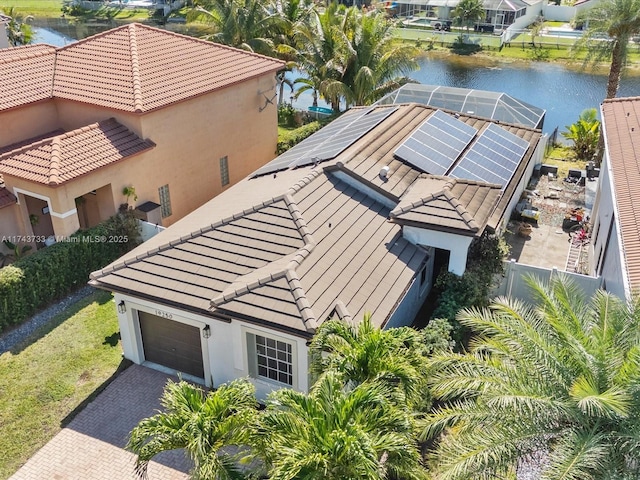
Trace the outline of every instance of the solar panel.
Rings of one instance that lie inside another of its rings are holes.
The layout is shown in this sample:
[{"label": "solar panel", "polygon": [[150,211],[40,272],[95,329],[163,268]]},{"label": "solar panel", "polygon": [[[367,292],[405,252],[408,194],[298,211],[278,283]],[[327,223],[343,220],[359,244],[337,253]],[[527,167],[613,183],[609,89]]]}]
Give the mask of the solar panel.
[{"label": "solar panel", "polygon": [[480,136],[467,153],[450,173],[450,177],[472,180],[476,180],[500,185],[504,187],[508,184],[521,161],[529,146],[529,142],[494,124],[490,124]]},{"label": "solar panel", "polygon": [[328,125],[254,172],[253,177],[264,175],[291,168],[295,168],[334,158],[354,143],[369,131],[374,128],[398,108],[371,108],[364,110],[354,110],[348,111]]},{"label": "solar panel", "polygon": [[403,160],[426,173],[441,175],[445,174],[477,133],[477,129],[441,111],[437,110],[410,135],[396,150],[394,154]]}]

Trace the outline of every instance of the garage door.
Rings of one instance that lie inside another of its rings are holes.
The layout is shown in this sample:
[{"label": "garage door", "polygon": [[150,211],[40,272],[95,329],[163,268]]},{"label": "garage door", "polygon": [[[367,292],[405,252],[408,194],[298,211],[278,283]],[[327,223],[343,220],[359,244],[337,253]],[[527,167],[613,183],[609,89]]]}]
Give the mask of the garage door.
[{"label": "garage door", "polygon": [[180,372],[204,378],[204,374],[200,335],[200,329],[192,326],[170,320],[144,312],[138,311],[145,359]]}]

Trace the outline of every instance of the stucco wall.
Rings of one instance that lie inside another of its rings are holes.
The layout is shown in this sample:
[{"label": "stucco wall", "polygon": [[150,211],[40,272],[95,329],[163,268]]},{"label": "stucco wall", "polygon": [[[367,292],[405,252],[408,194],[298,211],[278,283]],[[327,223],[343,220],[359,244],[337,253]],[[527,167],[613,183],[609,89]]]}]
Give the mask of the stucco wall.
[{"label": "stucco wall", "polygon": [[[209,386],[216,386],[234,379],[249,376],[246,337],[247,332],[267,335],[294,344],[294,388],[301,391],[308,391],[308,349],[304,339],[288,334],[275,331],[241,321],[233,320],[229,323],[187,312],[174,308],[156,304],[150,301],[116,294],[114,300],[114,307],[124,299],[127,308],[124,314],[118,313],[124,357],[136,363],[140,364],[145,362],[137,314],[138,309],[153,314],[160,312],[171,315],[172,320],[188,324],[203,329],[206,325],[210,325],[211,335],[208,339],[201,337],[205,375],[205,383]],[[250,379],[255,386],[257,398],[263,401],[271,391],[284,387],[280,384],[260,379]]]},{"label": "stucco wall", "polygon": [[448,270],[458,275],[462,275],[466,268],[468,249],[474,237],[465,236],[408,226],[403,226],[403,236],[413,244],[434,247],[451,251],[449,262]]},{"label": "stucco wall", "polygon": [[628,298],[630,294],[627,274],[623,256],[622,241],[619,230],[617,210],[614,197],[614,188],[608,156],[606,154],[600,172],[598,190],[591,221],[594,228],[594,234],[592,238],[593,249],[591,271],[595,274],[601,274],[606,290],[622,298]]},{"label": "stucco wall", "polygon": [[[13,242],[13,237],[24,234],[22,224],[20,213],[20,208],[16,203],[2,208],[0,208],[0,244],[4,237],[9,237],[7,239]],[[0,250],[2,250],[3,246],[0,246]]]},{"label": "stucco wall", "polygon": [[[259,111],[266,103],[265,97],[257,92],[264,92],[269,99],[275,91],[275,78],[273,74],[252,80],[145,115],[142,124],[142,137],[151,139],[157,145],[154,151],[156,166],[152,173],[156,178],[143,191],[141,182],[133,182],[141,201],[150,200],[160,204],[157,188],[168,183],[173,211],[171,216],[163,219],[163,226],[170,225],[274,158],[277,141],[277,112],[275,104],[268,104],[263,111]],[[228,156],[229,185],[223,186],[221,181],[220,158]]]},{"label": "stucco wall", "polygon": [[53,101],[49,100],[36,103],[19,108],[4,111],[0,112],[0,147],[2,147],[50,132],[59,128],[61,128],[58,121],[56,107]]}]

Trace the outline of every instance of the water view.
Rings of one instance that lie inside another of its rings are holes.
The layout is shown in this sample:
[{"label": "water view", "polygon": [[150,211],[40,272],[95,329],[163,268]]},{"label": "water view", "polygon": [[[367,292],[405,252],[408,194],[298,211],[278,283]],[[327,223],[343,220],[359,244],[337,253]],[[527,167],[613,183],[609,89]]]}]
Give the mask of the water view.
[{"label": "water view", "polygon": [[[419,60],[420,69],[409,75],[418,82],[426,84],[498,91],[504,92],[518,99],[547,110],[543,131],[550,132],[558,127],[563,131],[565,126],[575,122],[582,111],[587,108],[597,108],[604,98],[607,80],[606,72],[595,73],[590,69],[570,69],[562,65],[542,62],[504,62],[482,57],[438,56],[427,55]],[[36,41],[58,46],[62,46],[74,41],[72,37],[82,38],[103,30],[108,27],[100,26],[65,24],[65,34],[59,33],[58,29],[35,27]],[[620,85],[619,96],[640,96],[640,71],[631,70],[623,79]],[[285,98],[298,108],[305,109],[312,105],[312,97],[310,93],[303,94],[297,100],[293,100],[287,87],[285,91]],[[298,75],[291,73],[288,78],[293,79]],[[185,30],[190,27],[182,25],[177,27]],[[328,106],[322,102],[319,102],[321,106]]]}]

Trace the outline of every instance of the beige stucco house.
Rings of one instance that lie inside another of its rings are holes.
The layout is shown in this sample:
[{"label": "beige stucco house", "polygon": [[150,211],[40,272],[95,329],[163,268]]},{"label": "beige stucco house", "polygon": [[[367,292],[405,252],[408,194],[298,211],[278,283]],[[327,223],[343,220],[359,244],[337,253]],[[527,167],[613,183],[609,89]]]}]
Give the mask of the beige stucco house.
[{"label": "beige stucco house", "polygon": [[402,104],[353,109],[111,265],[91,275],[91,285],[115,292],[124,356],[134,362],[185,374],[209,386],[248,376],[254,382],[259,398],[285,385],[305,392],[309,387],[308,344],[320,323],[333,316],[356,322],[369,312],[375,325],[386,329],[412,323],[441,268],[460,274],[464,273],[470,243],[485,232],[500,232],[544,151],[540,130],[416,104]]},{"label": "beige stucco house", "polygon": [[68,236],[81,227],[91,226],[113,215],[126,200],[123,187],[134,186],[137,197],[135,204],[143,208],[151,221],[169,226],[273,158],[277,140],[277,114],[273,99],[276,89],[276,73],[284,64],[278,60],[138,24],[117,28],[60,48],[40,44],[0,50],[0,183],[0,237],[36,236],[39,244],[51,236]]}]

